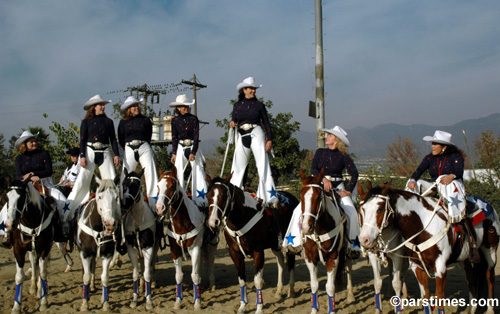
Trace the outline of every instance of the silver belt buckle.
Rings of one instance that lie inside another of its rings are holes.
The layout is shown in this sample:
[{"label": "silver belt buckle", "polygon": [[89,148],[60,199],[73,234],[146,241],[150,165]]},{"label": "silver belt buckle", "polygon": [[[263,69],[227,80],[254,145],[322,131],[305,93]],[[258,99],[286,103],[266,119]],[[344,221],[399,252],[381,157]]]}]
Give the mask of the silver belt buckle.
[{"label": "silver belt buckle", "polygon": [[184,139],[186,140],[183,140],[183,145],[187,146],[191,146],[193,144],[193,140],[188,139]]},{"label": "silver belt buckle", "polygon": [[101,142],[94,142],[92,146],[96,149],[100,150],[105,148],[105,145]]},{"label": "silver belt buckle", "polygon": [[253,126],[254,125],[250,124],[247,123],[242,125],[241,124],[240,128],[246,131],[250,130]]},{"label": "silver belt buckle", "polygon": [[130,143],[130,145],[134,146],[138,146],[142,144],[144,142],[140,140],[135,139],[137,140],[132,140]]}]

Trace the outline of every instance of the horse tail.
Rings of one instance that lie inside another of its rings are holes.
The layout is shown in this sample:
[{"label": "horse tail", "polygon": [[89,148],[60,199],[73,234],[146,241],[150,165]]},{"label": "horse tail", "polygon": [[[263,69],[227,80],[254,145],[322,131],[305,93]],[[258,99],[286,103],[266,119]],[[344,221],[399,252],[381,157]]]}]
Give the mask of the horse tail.
[{"label": "horse tail", "polygon": [[339,252],[339,259],[337,267],[337,270],[335,278],[335,290],[336,292],[341,291],[346,288],[346,276],[347,276],[345,268],[346,266],[346,257],[347,251],[345,246],[343,246]]}]

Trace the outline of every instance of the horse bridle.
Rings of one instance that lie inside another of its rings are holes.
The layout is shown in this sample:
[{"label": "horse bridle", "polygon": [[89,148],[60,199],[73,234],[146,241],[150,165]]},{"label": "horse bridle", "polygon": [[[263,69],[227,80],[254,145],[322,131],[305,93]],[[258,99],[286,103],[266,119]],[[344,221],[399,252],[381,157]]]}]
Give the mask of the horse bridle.
[{"label": "horse bridle", "polygon": [[135,195],[131,195],[128,191],[130,190],[127,188],[127,192],[124,194],[124,198],[133,198],[131,199],[135,202],[133,203],[139,203],[141,200],[141,187],[140,189],[141,180],[140,178],[131,176],[131,177],[126,178],[124,181],[128,179],[128,180],[135,181],[139,181],[139,187],[136,194]]},{"label": "horse bridle", "polygon": [[[15,203],[15,212],[19,214],[19,223],[22,216],[22,215],[27,208],[28,204],[30,199],[29,194],[26,190],[26,188],[18,187],[19,186],[14,186],[10,188],[12,190],[23,191],[24,189],[25,193],[25,197],[23,208],[20,210],[17,204],[19,201]],[[21,196],[21,192],[18,192],[20,196]],[[14,225],[13,226],[14,228]]]},{"label": "horse bridle", "polygon": [[[379,236],[381,235],[383,230],[387,227],[389,222],[389,218],[395,214],[394,210],[390,204],[389,199],[390,201],[390,197],[384,195],[378,194],[371,198],[369,198],[375,200],[379,198],[383,200],[384,200],[384,215],[380,229],[378,226],[367,223],[363,217],[359,217],[363,220],[363,226],[366,225],[374,229],[378,232]],[[361,209],[365,202],[366,201],[362,201],[360,204],[360,208],[359,215],[363,215],[361,214],[364,213],[364,208],[362,211]]]},{"label": "horse bridle", "polygon": [[221,182],[217,182],[213,184],[216,185],[220,185],[224,187],[229,191],[228,196],[226,200],[226,204],[224,205],[224,209],[223,209],[217,204],[210,204],[209,207],[209,211],[211,207],[215,207],[217,211],[219,211],[222,213],[221,218],[225,217],[225,215],[230,203],[231,203],[231,210],[234,205],[233,199],[234,200],[235,189],[234,188],[231,194],[231,190],[229,186]]},{"label": "horse bridle", "polygon": [[[172,204],[176,201],[176,198],[179,193],[179,189],[177,188],[179,185],[178,179],[175,176],[165,175],[164,178],[171,178],[175,181],[176,185],[175,191],[172,196],[173,197],[170,197],[164,193],[158,194],[158,198],[162,197],[168,200],[168,203],[165,203],[165,207],[169,206],[168,207],[172,208]],[[180,208],[180,203],[179,205],[172,216],[170,217],[175,217],[177,213]],[[168,190],[168,183],[167,185],[167,192]]]},{"label": "horse bridle", "polygon": [[314,224],[314,230],[316,227],[316,225],[319,217],[321,216],[323,210],[324,212],[326,207],[324,202],[325,194],[324,187],[318,184],[309,184],[302,187],[303,188],[307,187],[316,188],[320,189],[321,192],[320,197],[321,200],[320,201],[319,208],[317,214],[315,215],[311,213],[304,213],[301,215],[305,216],[309,216],[314,218],[315,219]]}]

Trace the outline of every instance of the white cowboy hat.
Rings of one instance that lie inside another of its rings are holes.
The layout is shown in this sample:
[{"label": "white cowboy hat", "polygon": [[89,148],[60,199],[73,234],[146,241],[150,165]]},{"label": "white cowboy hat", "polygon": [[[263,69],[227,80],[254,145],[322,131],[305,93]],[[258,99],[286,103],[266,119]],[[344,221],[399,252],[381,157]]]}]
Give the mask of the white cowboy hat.
[{"label": "white cowboy hat", "polygon": [[435,142],[441,144],[455,146],[457,146],[451,142],[451,140],[452,134],[449,133],[444,131],[438,130],[436,130],[433,136],[426,136],[422,139],[425,141]]},{"label": "white cowboy hat", "polygon": [[176,101],[169,104],[170,107],[183,106],[190,106],[196,103],[194,99],[192,102],[190,102],[185,94],[181,94],[176,97]]},{"label": "white cowboy hat", "polygon": [[126,110],[130,107],[136,104],[140,104],[141,102],[142,101],[138,100],[133,96],[129,96],[124,102],[121,106],[120,108],[120,112],[121,114],[125,113]]},{"label": "white cowboy hat", "polygon": [[88,110],[94,105],[103,103],[105,104],[113,102],[110,100],[105,100],[100,96],[102,95],[96,95],[92,97],[84,104],[83,110]]},{"label": "white cowboy hat", "polygon": [[348,139],[347,138],[347,132],[340,127],[339,126],[335,126],[331,129],[322,129],[322,131],[329,133],[334,135],[339,139],[348,147],[350,146],[350,143]]},{"label": "white cowboy hat", "polygon": [[27,141],[28,139],[32,138],[36,138],[38,137],[38,133],[37,135],[33,135],[31,132],[26,130],[26,131],[23,132],[20,137],[16,140],[15,144],[16,148],[19,148],[19,146]]},{"label": "white cowboy hat", "polygon": [[263,86],[261,85],[256,85],[255,82],[254,77],[247,77],[247,78],[237,85],[237,89],[238,93],[242,90],[241,89],[248,87],[252,87],[257,89]]}]

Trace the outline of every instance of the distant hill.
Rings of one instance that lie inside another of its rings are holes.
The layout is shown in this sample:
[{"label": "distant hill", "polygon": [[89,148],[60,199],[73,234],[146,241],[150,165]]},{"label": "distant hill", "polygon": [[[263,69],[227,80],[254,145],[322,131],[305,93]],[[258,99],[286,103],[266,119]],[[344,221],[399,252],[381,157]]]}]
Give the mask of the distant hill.
[{"label": "distant hill", "polygon": [[[351,145],[349,151],[357,155],[358,161],[365,160],[380,159],[385,157],[388,145],[394,141],[399,134],[402,138],[409,137],[422,148],[421,153],[423,154],[430,149],[422,139],[425,135],[433,135],[435,130],[441,130],[449,132],[453,135],[452,140],[458,147],[466,151],[466,147],[463,132],[465,130],[472,155],[474,151],[474,139],[480,137],[481,133],[488,130],[493,131],[496,135],[500,134],[500,113],[481,118],[464,120],[453,125],[449,126],[433,126],[421,124],[416,124],[407,126],[396,124],[385,124],[370,128],[357,127],[352,129],[346,129]],[[303,149],[316,150],[315,134],[312,132],[300,131],[295,135]],[[218,140],[212,139],[208,139],[201,142],[201,146],[204,152],[211,153],[215,152],[215,146],[223,146]]]},{"label": "distant hill", "polygon": [[[496,134],[500,134],[500,113],[481,118],[464,120],[453,125],[449,126],[432,126],[421,124],[416,124],[407,126],[396,124],[385,124],[370,128],[357,127],[352,129],[346,129],[351,144],[350,151],[355,154],[361,159],[374,158],[384,158],[387,150],[387,146],[395,140],[398,135],[411,138],[414,142],[422,147],[422,154],[428,148],[422,138],[427,135],[433,135],[436,129],[450,132],[453,136],[451,141],[466,152],[466,147],[463,132],[465,130],[472,155],[474,150],[474,139],[479,138],[484,131],[491,130]],[[299,132],[297,136],[302,148],[315,150],[316,143],[312,140],[316,136],[311,132]]]}]

